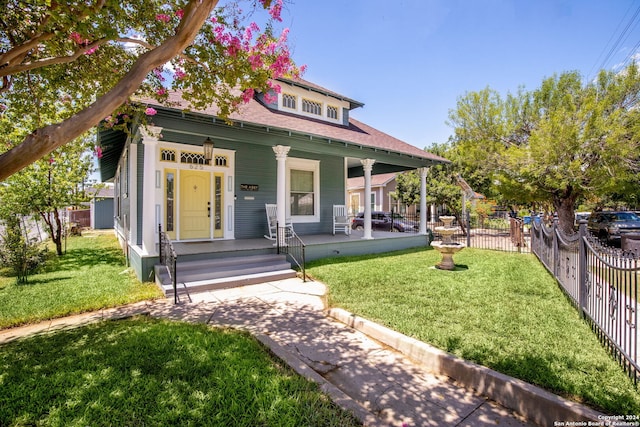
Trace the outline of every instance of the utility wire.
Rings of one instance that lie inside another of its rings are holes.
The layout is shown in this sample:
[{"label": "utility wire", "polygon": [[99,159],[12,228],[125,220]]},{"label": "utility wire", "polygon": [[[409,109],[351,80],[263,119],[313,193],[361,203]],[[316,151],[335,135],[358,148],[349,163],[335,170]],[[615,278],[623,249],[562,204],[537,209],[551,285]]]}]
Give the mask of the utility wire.
[{"label": "utility wire", "polygon": [[[602,61],[598,70],[605,69],[606,64],[622,42],[628,35],[629,30],[634,22],[640,14],[640,4],[635,12],[616,40],[614,44],[612,45],[603,61]],[[597,62],[600,58],[615,35],[631,10],[631,5],[618,25],[616,29],[607,43],[603,51],[600,55],[596,61]],[[591,75],[594,70],[595,64],[594,65],[589,72],[589,80],[591,77]]]}]

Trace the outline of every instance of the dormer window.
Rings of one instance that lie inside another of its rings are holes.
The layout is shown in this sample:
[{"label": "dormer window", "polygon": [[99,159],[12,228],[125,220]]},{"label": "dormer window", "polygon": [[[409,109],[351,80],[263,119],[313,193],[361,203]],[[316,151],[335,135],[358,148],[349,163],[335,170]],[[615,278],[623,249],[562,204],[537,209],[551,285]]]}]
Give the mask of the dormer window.
[{"label": "dormer window", "polygon": [[306,99],[302,99],[302,111],[308,113],[316,115],[322,116],[322,104],[318,102]]},{"label": "dormer window", "polygon": [[337,120],[338,118],[338,108],[334,106],[329,105],[328,107],[327,105],[327,118]]},{"label": "dormer window", "polygon": [[282,97],[282,101],[283,107],[284,107],[296,110],[296,101],[297,97],[294,95],[283,93]]}]

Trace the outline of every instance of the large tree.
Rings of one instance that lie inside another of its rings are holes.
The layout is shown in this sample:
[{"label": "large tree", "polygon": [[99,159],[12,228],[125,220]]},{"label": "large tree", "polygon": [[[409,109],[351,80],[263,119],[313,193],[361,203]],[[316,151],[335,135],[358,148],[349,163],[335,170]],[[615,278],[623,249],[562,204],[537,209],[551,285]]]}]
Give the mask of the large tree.
[{"label": "large tree", "polygon": [[530,92],[520,89],[516,95],[509,94],[504,99],[496,92],[488,88],[482,91],[468,93],[459,99],[455,110],[451,111],[449,117],[455,131],[453,143],[468,165],[486,175],[504,198],[523,203],[549,203],[557,212],[561,229],[569,234],[573,231],[574,209],[577,203],[588,196],[609,196],[614,193],[624,194],[633,190],[632,182],[637,182],[637,174],[640,170],[640,104],[640,75],[637,65],[631,64],[620,73],[602,71],[595,81],[585,83],[578,72],[567,72],[545,79],[539,88]]},{"label": "large tree", "polygon": [[[286,44],[287,29],[274,35],[274,24],[281,20],[282,0],[248,0],[250,12],[243,14],[236,1],[223,8],[216,8],[218,0],[79,0],[70,2],[4,0],[0,17],[0,121],[25,117],[24,123],[12,123],[18,128],[28,129],[26,134],[11,138],[0,134],[0,181],[78,137],[108,117],[118,117],[118,124],[135,115],[131,109],[140,105],[130,102],[134,94],[149,96],[165,101],[168,89],[180,89],[195,108],[216,103],[224,117],[256,91],[279,91],[269,79],[297,73]],[[251,13],[262,6],[270,12],[262,31],[255,22],[249,23]],[[47,111],[56,110],[62,119],[50,122]]]}]

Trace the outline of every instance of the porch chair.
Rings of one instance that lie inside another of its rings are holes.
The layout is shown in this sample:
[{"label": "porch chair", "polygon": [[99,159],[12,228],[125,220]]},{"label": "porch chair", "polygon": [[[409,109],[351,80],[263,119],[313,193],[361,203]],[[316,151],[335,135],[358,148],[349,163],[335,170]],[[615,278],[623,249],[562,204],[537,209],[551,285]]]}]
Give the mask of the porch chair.
[{"label": "porch chair", "polygon": [[335,235],[337,231],[343,231],[347,235],[351,235],[351,225],[347,214],[347,210],[345,205],[333,205],[333,235]]},{"label": "porch chair", "polygon": [[[270,240],[275,240],[277,236],[277,204],[265,204],[265,208],[267,220],[268,229],[269,233],[267,236],[265,233],[264,237]],[[293,225],[290,218],[286,218],[285,221],[284,227],[288,228],[293,232]]]}]

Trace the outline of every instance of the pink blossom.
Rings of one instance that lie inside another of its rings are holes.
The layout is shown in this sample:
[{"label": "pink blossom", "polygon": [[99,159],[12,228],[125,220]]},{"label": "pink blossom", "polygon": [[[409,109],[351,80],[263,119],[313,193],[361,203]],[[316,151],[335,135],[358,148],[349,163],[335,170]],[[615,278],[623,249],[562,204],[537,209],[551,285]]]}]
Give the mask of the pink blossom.
[{"label": "pink blossom", "polygon": [[273,83],[272,81],[268,81],[267,83],[268,87],[272,89],[276,94],[280,94],[281,92],[281,86],[278,84]]},{"label": "pink blossom", "polygon": [[82,37],[78,32],[73,32],[69,35],[69,39],[80,45],[84,43],[85,41]]},{"label": "pink blossom", "polygon": [[168,23],[171,21],[171,17],[169,15],[165,14],[157,14],[156,16],[156,20],[166,23]]},{"label": "pink blossom", "polygon": [[252,70],[256,71],[255,70],[262,67],[263,65],[263,61],[260,55],[258,54],[253,54],[255,55],[251,55],[248,57],[248,61],[251,66]]},{"label": "pink blossom", "polygon": [[94,148],[94,152],[96,156],[98,159],[102,158],[103,154],[103,152],[101,146],[96,145]]},{"label": "pink blossom", "polygon": [[277,98],[278,99],[276,95],[271,95],[271,93],[267,92],[268,93],[264,93],[264,99],[265,103],[269,104],[273,104],[277,102]]},{"label": "pink blossom", "polygon": [[282,22],[281,14],[282,10],[283,2],[282,0],[275,0],[274,4],[270,7],[269,12],[270,15],[275,21]]},{"label": "pink blossom", "polygon": [[153,71],[154,74],[161,82],[166,80],[162,74],[162,69],[160,68],[155,68]]},{"label": "pink blossom", "polygon": [[152,116],[157,114],[157,110],[151,107],[147,107],[145,111],[145,114],[149,116]]},{"label": "pink blossom", "polygon": [[165,89],[163,88],[159,88],[156,92],[157,95],[162,96],[166,94],[167,93]]},{"label": "pink blossom", "polygon": [[52,155],[49,159],[49,163],[50,165],[54,163],[55,161],[54,157]]},{"label": "pink blossom", "polygon": [[86,51],[85,54],[86,55],[90,55],[96,52],[98,48],[97,46],[92,48],[91,48]]},{"label": "pink blossom", "polygon": [[184,14],[184,10],[182,9],[178,9],[175,13],[176,16],[181,20],[183,18]]},{"label": "pink blossom", "polygon": [[243,92],[241,96],[244,103],[248,103],[253,98],[255,91],[254,93],[254,89],[250,88],[249,88],[244,91]]},{"label": "pink blossom", "polygon": [[186,77],[186,73],[181,69],[180,68],[176,68],[174,72],[174,75],[177,80],[181,80],[185,78]]}]

